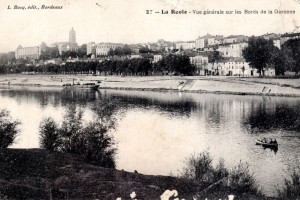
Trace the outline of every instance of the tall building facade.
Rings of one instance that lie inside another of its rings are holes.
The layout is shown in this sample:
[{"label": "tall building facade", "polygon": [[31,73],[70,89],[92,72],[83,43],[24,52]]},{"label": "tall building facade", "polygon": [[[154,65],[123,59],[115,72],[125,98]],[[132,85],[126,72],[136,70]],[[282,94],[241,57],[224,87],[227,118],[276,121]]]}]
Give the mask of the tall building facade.
[{"label": "tall building facade", "polygon": [[73,30],[73,26],[72,28],[69,32],[69,43],[76,43],[76,33],[74,29]]},{"label": "tall building facade", "polygon": [[72,28],[69,32],[69,41],[67,42],[57,42],[52,44],[52,47],[58,47],[59,51],[60,54],[64,53],[62,52],[71,51],[77,51],[78,49],[78,44],[76,42],[76,33],[73,27]]},{"label": "tall building facade", "polygon": [[41,54],[41,52],[43,48],[42,44],[41,46],[26,47],[22,47],[20,44],[17,49],[15,51],[15,58],[18,59],[22,58],[25,59],[39,59],[39,58]]},{"label": "tall building facade", "polygon": [[96,54],[96,46],[95,42],[90,42],[88,43],[87,44],[87,55],[94,54]]}]

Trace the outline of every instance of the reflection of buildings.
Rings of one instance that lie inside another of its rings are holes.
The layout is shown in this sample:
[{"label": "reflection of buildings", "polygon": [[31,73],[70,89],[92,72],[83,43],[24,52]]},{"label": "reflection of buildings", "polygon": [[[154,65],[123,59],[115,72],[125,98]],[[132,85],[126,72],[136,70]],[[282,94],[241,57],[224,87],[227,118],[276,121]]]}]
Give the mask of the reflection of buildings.
[{"label": "reflection of buildings", "polygon": [[76,42],[76,33],[74,29],[73,30],[73,26],[69,33],[69,42],[57,42],[52,44],[52,47],[58,47],[60,55],[61,54],[64,52],[69,51],[77,51],[78,49],[78,44]]}]

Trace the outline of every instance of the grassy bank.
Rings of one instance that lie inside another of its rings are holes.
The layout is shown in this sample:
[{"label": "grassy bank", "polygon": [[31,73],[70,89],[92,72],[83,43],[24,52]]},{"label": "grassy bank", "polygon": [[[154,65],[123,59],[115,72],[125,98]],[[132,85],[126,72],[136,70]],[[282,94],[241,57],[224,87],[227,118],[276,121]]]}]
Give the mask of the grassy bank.
[{"label": "grassy bank", "polygon": [[[120,196],[123,199],[129,199],[129,195],[134,191],[137,195],[136,199],[158,199],[166,189],[172,190],[174,189],[178,191],[180,199],[192,199],[196,194],[199,199],[209,197],[212,199],[225,199],[229,194],[229,189],[223,188],[222,190],[211,187],[207,191],[208,185],[204,182],[195,181],[185,178],[180,178],[168,176],[158,176],[144,175],[137,172],[128,172],[121,170],[110,169],[95,166],[85,163],[81,157],[70,154],[54,153],[39,149],[7,149],[0,152],[0,197],[11,199],[26,199],[30,198],[37,199],[49,199],[51,194],[53,198],[63,198],[67,197],[71,199],[115,199]],[[241,194],[233,194],[239,199],[273,199],[246,193]]]}]

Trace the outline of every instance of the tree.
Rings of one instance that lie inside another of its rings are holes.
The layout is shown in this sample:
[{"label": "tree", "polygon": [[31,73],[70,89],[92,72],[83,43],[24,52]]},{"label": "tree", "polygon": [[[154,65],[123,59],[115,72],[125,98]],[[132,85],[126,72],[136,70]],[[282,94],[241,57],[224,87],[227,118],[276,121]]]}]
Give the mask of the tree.
[{"label": "tree", "polygon": [[43,120],[40,125],[40,142],[41,148],[43,148],[52,151],[58,151],[61,144],[61,139],[58,130],[58,126],[54,121],[54,120],[50,118],[47,118]]},{"label": "tree", "polygon": [[[107,114],[111,115],[108,105],[103,107],[104,110],[98,110],[101,114],[98,119],[93,122],[88,123],[87,125],[83,124],[82,113],[81,111],[77,111],[75,106],[70,106],[65,116],[61,126],[59,126],[55,123],[53,119],[49,118],[43,120],[40,125],[40,131],[41,141],[42,147],[51,151],[59,151],[65,153],[72,153],[80,155],[84,157],[87,162],[104,167],[115,168],[115,159],[116,149],[114,146],[115,144],[113,138],[109,133],[109,129],[114,128],[114,124],[111,117],[108,123],[106,120]],[[115,109],[115,106],[112,108]]]},{"label": "tree", "polygon": [[292,39],[290,40],[289,40],[282,45],[282,50],[284,54],[285,57],[289,59],[286,60],[289,61],[288,66],[289,64],[288,69],[295,72],[298,74],[300,70],[300,39]]},{"label": "tree", "polygon": [[6,110],[1,110],[0,113],[0,150],[6,148],[13,143],[19,131],[19,129],[17,128],[20,123],[19,121],[15,121],[11,119],[9,112]]},{"label": "tree", "polygon": [[219,51],[215,51],[211,52],[208,56],[208,62],[211,63],[217,62],[223,59],[223,58]]},{"label": "tree", "polygon": [[108,52],[108,56],[114,56],[114,51],[111,47]]},{"label": "tree", "polygon": [[264,69],[271,66],[275,49],[275,47],[273,44],[272,40],[267,40],[262,37],[250,37],[248,43],[248,47],[243,50],[243,56],[250,65],[256,68],[261,76]]},{"label": "tree", "polygon": [[126,55],[131,55],[133,52],[133,50],[127,45],[126,44],[123,48],[123,54]]},{"label": "tree", "polygon": [[195,69],[196,68],[192,65],[191,65],[189,57],[185,55],[180,55],[170,54],[162,59],[162,62],[167,70],[172,73],[179,73],[185,75],[191,75],[194,73]]}]

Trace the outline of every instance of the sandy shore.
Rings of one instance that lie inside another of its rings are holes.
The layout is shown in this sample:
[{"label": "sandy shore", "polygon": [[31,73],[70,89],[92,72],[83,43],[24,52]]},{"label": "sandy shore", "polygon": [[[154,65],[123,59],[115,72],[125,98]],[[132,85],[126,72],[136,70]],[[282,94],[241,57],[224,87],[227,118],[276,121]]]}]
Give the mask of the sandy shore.
[{"label": "sandy shore", "polygon": [[15,74],[13,75],[0,75],[0,85],[12,85],[35,86],[61,87],[65,84],[79,83],[81,84],[101,81],[100,88],[124,89],[129,90],[171,90],[185,92],[214,93],[227,94],[250,95],[288,96],[300,97],[300,79],[288,79],[254,78],[224,77],[214,77],[192,76],[188,77],[172,76],[157,76],[137,77],[129,76],[125,77],[111,76],[74,75],[25,75]]}]

